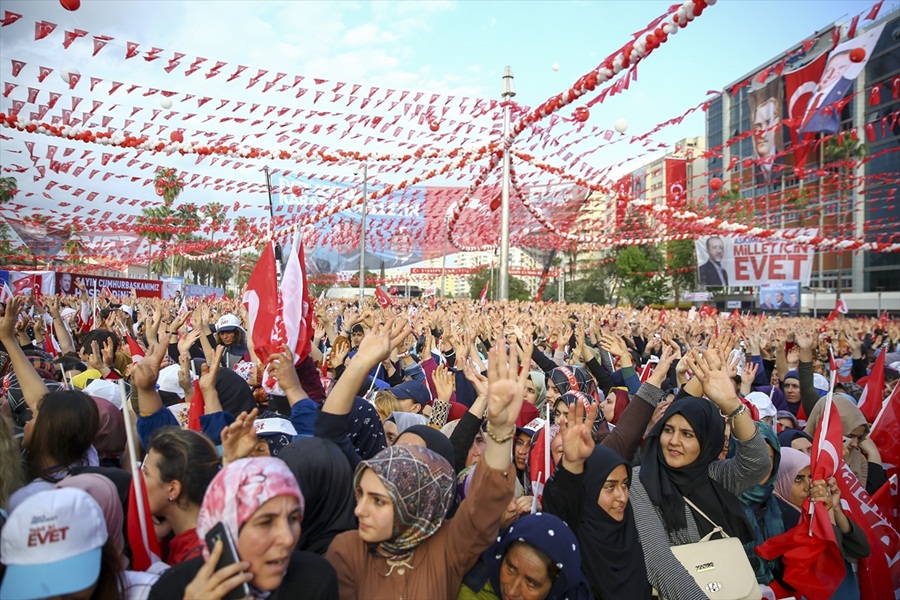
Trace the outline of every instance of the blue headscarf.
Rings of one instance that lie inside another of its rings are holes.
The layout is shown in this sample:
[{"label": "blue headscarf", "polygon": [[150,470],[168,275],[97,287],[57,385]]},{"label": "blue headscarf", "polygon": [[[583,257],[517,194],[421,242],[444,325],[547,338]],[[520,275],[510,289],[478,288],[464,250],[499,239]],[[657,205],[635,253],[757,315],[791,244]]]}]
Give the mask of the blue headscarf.
[{"label": "blue headscarf", "polygon": [[482,554],[478,563],[466,577],[464,583],[477,594],[489,579],[495,594],[501,598],[500,573],[503,559],[512,543],[521,542],[529,545],[545,553],[557,568],[559,573],[550,590],[546,600],[587,600],[592,597],[581,567],[581,555],[575,535],[561,519],[548,513],[538,513],[525,516],[517,521],[497,538],[497,542]]}]

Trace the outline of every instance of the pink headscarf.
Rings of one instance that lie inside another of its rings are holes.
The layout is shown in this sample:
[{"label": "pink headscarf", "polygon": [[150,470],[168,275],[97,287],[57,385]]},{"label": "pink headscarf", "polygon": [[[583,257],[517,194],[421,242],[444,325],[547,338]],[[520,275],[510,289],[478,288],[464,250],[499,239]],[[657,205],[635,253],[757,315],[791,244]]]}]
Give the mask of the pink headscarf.
[{"label": "pink headscarf", "polygon": [[55,488],[76,488],[87,492],[101,507],[107,527],[108,539],[112,541],[114,549],[122,562],[123,568],[127,567],[127,559],[123,556],[124,542],[123,528],[124,516],[123,507],[116,488],[112,481],[103,475],[92,473],[86,473],[65,477],[56,484]]},{"label": "pink headscarf", "polygon": [[[300,504],[301,518],[304,508],[304,499],[294,476],[283,460],[272,457],[253,457],[239,460],[229,464],[215,476],[206,491],[199,513],[196,528],[198,538],[202,540],[210,529],[220,521],[224,523],[233,540],[237,543],[240,529],[262,505],[273,498],[286,495],[296,498]],[[203,547],[204,558],[208,558],[208,549]]]}]

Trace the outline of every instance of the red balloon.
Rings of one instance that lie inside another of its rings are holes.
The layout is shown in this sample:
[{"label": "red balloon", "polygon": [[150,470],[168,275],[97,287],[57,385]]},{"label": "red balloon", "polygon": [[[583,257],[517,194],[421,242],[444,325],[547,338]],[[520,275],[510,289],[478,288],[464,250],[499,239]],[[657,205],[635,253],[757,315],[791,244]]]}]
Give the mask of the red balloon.
[{"label": "red balloon", "polygon": [[294,196],[299,196],[302,194],[302,189],[299,185],[294,185],[291,190]]},{"label": "red balloon", "polygon": [[170,141],[180,143],[184,141],[183,135],[180,131],[176,130],[171,132],[170,137]]},{"label": "red balloon", "polygon": [[489,207],[491,211],[495,211],[501,207],[502,201],[500,194],[491,201]]},{"label": "red balloon", "polygon": [[858,47],[851,50],[849,56],[850,60],[855,63],[859,63],[865,60],[866,56],[866,52],[864,48]]},{"label": "red balloon", "polygon": [[66,10],[74,12],[80,8],[80,0],[60,0],[61,6]]},{"label": "red balloon", "polygon": [[429,124],[429,126],[432,132],[436,132],[439,130],[440,126],[439,122],[432,120]]},{"label": "red balloon", "polygon": [[709,185],[710,189],[714,191],[719,191],[723,187],[723,183],[722,179],[718,177],[715,177],[710,180]]},{"label": "red balloon", "polygon": [[577,107],[573,113],[573,117],[576,121],[583,122],[587,121],[590,115],[590,112],[588,108],[581,106],[583,107]]}]

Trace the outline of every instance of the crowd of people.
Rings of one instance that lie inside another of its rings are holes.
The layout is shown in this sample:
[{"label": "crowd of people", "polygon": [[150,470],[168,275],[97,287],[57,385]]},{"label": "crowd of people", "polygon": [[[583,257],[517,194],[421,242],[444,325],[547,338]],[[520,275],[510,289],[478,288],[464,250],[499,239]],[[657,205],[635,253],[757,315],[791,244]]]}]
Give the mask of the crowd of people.
[{"label": "crowd of people", "polygon": [[[883,398],[888,398],[900,377],[900,320],[793,318],[590,305],[397,300],[391,306],[323,299],[317,302],[307,357],[286,345],[261,362],[245,308],[234,300],[92,299],[76,278],[77,294],[35,299],[17,296],[7,302],[0,324],[2,399],[0,403],[0,598],[152,598],[467,599],[707,599],[708,592],[678,559],[678,549],[719,533],[738,540],[761,597],[802,597],[805,581],[787,576],[784,557],[760,557],[759,546],[803,523],[810,502],[825,505],[846,572],[834,597],[860,598],[858,563],[873,552],[861,524],[846,510],[835,478],[811,480],[810,454],[827,395],[839,411],[844,443],[842,460],[871,495],[887,484],[886,470],[858,402],[879,356],[884,362]],[[147,512],[153,527],[142,537],[140,515]],[[809,583],[823,575],[811,568]]]}]

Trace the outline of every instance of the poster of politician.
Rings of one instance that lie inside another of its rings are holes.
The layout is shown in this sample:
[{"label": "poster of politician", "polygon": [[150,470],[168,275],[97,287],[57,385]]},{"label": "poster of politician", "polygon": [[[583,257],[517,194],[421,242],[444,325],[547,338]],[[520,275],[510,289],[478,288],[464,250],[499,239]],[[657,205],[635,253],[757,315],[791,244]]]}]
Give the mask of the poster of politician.
[{"label": "poster of politician", "polygon": [[753,129],[754,169],[754,180],[757,185],[764,185],[771,184],[777,175],[777,170],[774,166],[783,164],[783,157],[780,153],[784,150],[784,140],[782,132],[782,107],[783,101],[782,82],[781,78],[776,78],[767,84],[748,93],[748,100]]},{"label": "poster of politician", "polygon": [[823,72],[816,85],[806,109],[800,128],[800,133],[811,133],[824,132],[834,134],[839,130],[840,115],[843,108],[849,100],[848,94],[853,83],[863,70],[883,31],[884,23],[838,45],[830,52]]},{"label": "poster of politician", "polygon": [[[809,245],[787,240],[762,240],[737,236],[712,235],[698,238],[694,241],[698,267],[698,278],[700,285],[707,288],[716,287],[727,287],[756,286],[768,283],[798,282],[808,287],[812,271],[814,250]],[[814,237],[818,231],[814,228],[806,229],[785,229],[786,237]]]},{"label": "poster of politician", "polygon": [[800,284],[797,282],[782,282],[759,285],[758,301],[758,305],[761,311],[768,312],[783,312],[798,313],[800,308]]}]

